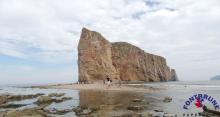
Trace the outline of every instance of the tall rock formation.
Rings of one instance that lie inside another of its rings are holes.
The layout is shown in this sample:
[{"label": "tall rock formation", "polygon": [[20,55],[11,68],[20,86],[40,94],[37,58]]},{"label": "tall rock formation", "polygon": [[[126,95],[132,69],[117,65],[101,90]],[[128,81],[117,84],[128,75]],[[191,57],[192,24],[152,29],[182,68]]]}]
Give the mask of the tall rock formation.
[{"label": "tall rock formation", "polygon": [[87,30],[89,29],[83,28],[82,31],[78,47],[78,59],[79,77],[79,81],[86,81],[101,80],[107,77],[107,76],[111,78],[118,78],[118,76],[115,68],[112,63],[112,54],[111,47],[112,47],[111,43],[107,40],[100,34],[97,32]]},{"label": "tall rock formation", "polygon": [[147,53],[137,47],[125,42],[119,42],[111,43],[103,37],[100,33],[83,28],[82,31],[78,47],[78,59],[79,77],[79,81],[87,82],[92,81],[102,80],[108,77],[112,79],[120,79],[124,81],[171,81],[175,81],[176,79],[172,74],[172,72],[166,64],[165,58],[155,55]]}]

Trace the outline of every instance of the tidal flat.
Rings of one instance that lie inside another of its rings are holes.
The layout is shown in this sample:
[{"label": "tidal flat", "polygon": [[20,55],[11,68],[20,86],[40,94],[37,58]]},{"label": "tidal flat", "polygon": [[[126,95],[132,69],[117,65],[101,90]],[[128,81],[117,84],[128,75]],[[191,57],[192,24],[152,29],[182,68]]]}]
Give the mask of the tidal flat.
[{"label": "tidal flat", "polygon": [[[101,89],[88,88],[80,89],[79,87],[89,87],[87,84],[67,84],[57,85],[31,86],[15,86],[17,85],[10,86],[8,85],[0,87],[0,117],[60,117],[129,117],[137,117],[141,116],[145,117],[152,116],[176,116],[181,117],[188,114],[197,114],[203,111],[201,108],[196,108],[193,103],[189,108],[189,110],[184,110],[183,106],[186,100],[191,96],[195,94],[202,93],[209,94],[219,102],[220,97],[219,93],[220,89],[219,84],[215,82],[199,82],[201,83],[193,82],[166,82],[164,83],[127,84],[125,86],[124,84],[120,87],[113,85],[110,89],[106,89],[106,85],[100,84]],[[212,105],[207,102],[206,106],[207,104],[211,109]],[[70,85],[77,85],[78,87],[72,86]]]}]

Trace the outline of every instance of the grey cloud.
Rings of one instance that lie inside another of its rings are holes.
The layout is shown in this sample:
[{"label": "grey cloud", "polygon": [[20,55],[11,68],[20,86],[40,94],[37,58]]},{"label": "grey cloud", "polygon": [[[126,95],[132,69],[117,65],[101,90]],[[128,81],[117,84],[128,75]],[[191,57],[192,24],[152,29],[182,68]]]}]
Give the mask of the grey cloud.
[{"label": "grey cloud", "polygon": [[[202,0],[198,1],[192,0],[156,0],[158,1],[146,0],[127,1],[121,0],[108,0],[104,1],[96,0],[62,0],[64,1],[56,0],[23,0],[19,1],[11,0],[2,0],[0,4],[0,53],[2,54],[29,59],[36,58],[47,62],[51,57],[55,58],[53,62],[57,62],[68,61],[70,62],[77,59],[77,46],[80,34],[80,31],[83,26],[87,27],[102,33],[105,37],[111,41],[126,41],[136,45],[142,48],[147,52],[165,56],[168,62],[172,67],[176,68],[180,78],[190,80],[194,78],[198,79],[200,75],[203,79],[207,79],[213,75],[219,73],[218,64],[214,64],[213,61],[220,63],[219,59],[212,59],[215,58],[219,58],[220,46],[218,46],[220,43],[219,38],[220,22],[220,5],[218,0]],[[33,48],[38,48],[40,51],[36,53],[32,53],[27,50]],[[195,75],[189,70],[197,70],[199,74]],[[204,66],[194,60],[205,62]],[[199,72],[199,68],[204,68],[204,69]],[[76,62],[73,67],[77,67]]]}]

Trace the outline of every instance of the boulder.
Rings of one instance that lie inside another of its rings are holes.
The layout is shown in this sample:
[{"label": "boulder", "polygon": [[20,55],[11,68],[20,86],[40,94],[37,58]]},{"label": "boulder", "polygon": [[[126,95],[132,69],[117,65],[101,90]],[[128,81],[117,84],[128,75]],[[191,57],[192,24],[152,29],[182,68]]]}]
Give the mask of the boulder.
[{"label": "boulder", "polygon": [[72,110],[76,113],[76,115],[80,116],[84,115],[88,115],[101,109],[100,108],[99,106],[94,106],[96,105],[89,107],[85,105],[80,105],[82,106],[78,106]]},{"label": "boulder", "polygon": [[76,115],[80,116],[81,115],[87,115],[92,113],[93,112],[90,108],[82,106],[79,106],[73,109],[73,110],[76,114]]},{"label": "boulder", "polygon": [[65,95],[65,93],[52,93],[47,96],[54,97],[61,97]]},{"label": "boulder", "polygon": [[172,97],[168,96],[164,98],[163,102],[168,103],[172,101]]},{"label": "boulder", "polygon": [[60,99],[52,99],[53,102],[60,103],[65,101],[70,100],[73,98],[71,97],[64,97]]},{"label": "boulder", "polygon": [[5,104],[8,100],[7,96],[0,96],[0,105],[3,104]]},{"label": "boulder", "polygon": [[36,103],[39,104],[46,104],[54,102],[53,101],[53,99],[51,97],[47,96],[40,96],[37,101]]}]

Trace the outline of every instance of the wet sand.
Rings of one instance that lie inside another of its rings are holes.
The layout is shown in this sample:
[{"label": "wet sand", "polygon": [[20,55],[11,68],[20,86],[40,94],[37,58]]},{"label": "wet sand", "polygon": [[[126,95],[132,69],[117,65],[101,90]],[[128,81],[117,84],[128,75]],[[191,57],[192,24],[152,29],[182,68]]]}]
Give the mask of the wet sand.
[{"label": "wet sand", "polygon": [[[19,88],[14,87],[15,91],[18,92],[22,91],[21,94],[26,93],[24,92],[30,90],[30,93],[37,93],[33,90],[36,90],[40,92],[44,91],[48,92],[44,96],[50,95],[52,90],[54,92],[58,91],[60,93],[66,92],[65,96],[71,96],[72,100],[66,101],[59,103],[51,103],[43,107],[35,105],[36,101],[39,97],[30,100],[33,100],[27,103],[34,106],[35,108],[31,107],[21,108],[16,108],[4,109],[0,111],[0,117],[13,117],[17,115],[25,116],[31,114],[34,116],[44,117],[46,115],[50,115],[55,110],[59,110],[56,114],[53,114],[54,117],[60,117],[59,113],[66,113],[62,116],[70,117],[74,116],[85,117],[83,116],[105,117],[111,117],[115,116],[119,117],[128,116],[137,116],[141,113],[142,115],[145,114],[147,115],[149,110],[152,110],[154,106],[153,103],[155,101],[159,101],[152,98],[146,98],[144,92],[154,92],[160,89],[155,89],[151,87],[139,86],[135,86],[124,84],[122,84],[120,88],[119,85],[115,84],[112,85],[111,88],[107,88],[107,85],[102,84],[98,83],[92,84],[60,84],[54,85],[38,86],[34,86],[31,88],[26,87]],[[68,95],[76,92],[77,95],[72,96]],[[61,103],[62,107],[60,111],[59,106]],[[7,105],[14,102],[9,102],[4,105]],[[20,95],[19,95],[19,97],[25,97]],[[2,116],[6,114],[8,116]],[[26,101],[22,99],[21,101]]]},{"label": "wet sand", "polygon": [[99,83],[101,82],[95,82],[97,83],[89,84],[61,84],[53,85],[39,86],[36,87],[40,88],[47,88],[45,89],[50,88],[61,89],[65,89],[82,90],[88,90],[105,91],[121,91],[138,92],[152,92],[162,90],[165,88],[156,88],[142,85],[138,86],[139,85],[124,84],[118,85],[120,84],[112,84],[109,88],[107,84]]},{"label": "wet sand", "polygon": [[[213,85],[213,82],[208,83],[204,82],[199,83],[199,85],[194,85],[199,82],[170,82],[156,83],[134,84],[123,84],[119,88],[119,84],[115,83],[109,88],[101,82],[100,83],[88,84],[66,84],[46,85],[27,87],[10,87],[3,87],[3,90],[0,90],[0,93],[4,94],[15,95],[22,95],[42,93],[48,95],[51,93],[66,93],[66,97],[72,97],[72,100],[65,101],[61,103],[53,103],[42,110],[51,110],[51,112],[43,112],[49,115],[55,109],[61,109],[57,112],[63,113],[68,110],[68,113],[62,115],[66,117],[79,116],[91,116],[110,117],[115,116],[119,117],[130,116],[143,116],[148,114],[159,115],[164,115],[167,113],[172,115],[180,117],[184,114],[197,114],[203,111],[202,109],[199,109],[194,106],[193,102],[189,110],[184,110],[183,106],[186,100],[191,96],[195,94],[200,93],[208,94],[212,96],[216,99],[220,99],[219,91],[220,89],[219,85]],[[29,105],[16,109],[12,108],[14,114],[14,112],[24,113],[30,110],[30,112],[35,111],[40,109],[32,108],[36,106],[35,103],[37,98],[29,100],[23,100],[18,104],[27,104]],[[8,110],[11,111],[11,108],[3,108],[2,111],[0,108],[0,117],[1,117],[1,110],[4,115]],[[167,97],[171,97],[172,100],[169,102],[163,101]],[[209,103],[204,103],[208,106],[212,109],[212,105],[209,105]],[[18,102],[9,102],[5,104],[16,103]],[[56,117],[60,116],[56,114],[52,115]]]}]

